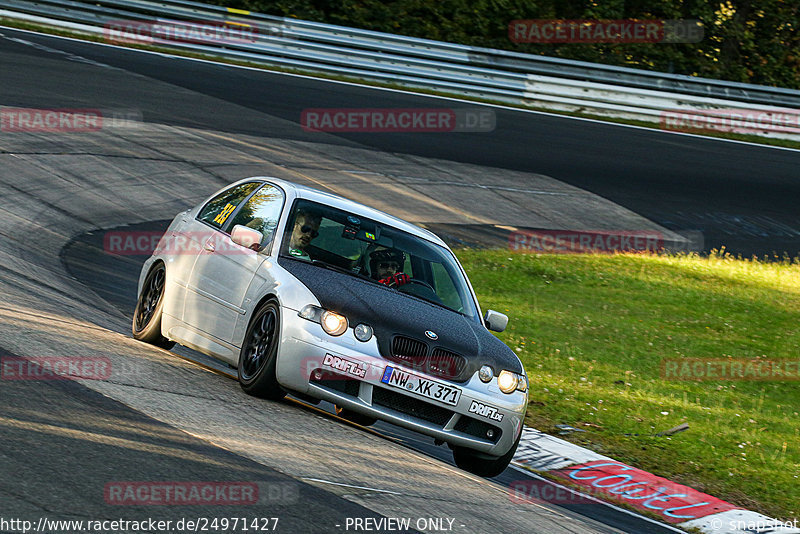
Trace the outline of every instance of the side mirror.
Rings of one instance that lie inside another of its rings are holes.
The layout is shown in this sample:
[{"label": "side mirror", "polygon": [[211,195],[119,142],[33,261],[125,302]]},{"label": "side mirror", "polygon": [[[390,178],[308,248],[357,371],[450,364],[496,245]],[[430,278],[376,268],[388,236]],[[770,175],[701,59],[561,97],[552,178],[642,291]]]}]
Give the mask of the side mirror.
[{"label": "side mirror", "polygon": [[484,321],[488,329],[497,332],[502,332],[506,329],[508,322],[508,317],[502,313],[492,310],[487,310],[487,311],[484,317]]},{"label": "side mirror", "polygon": [[257,251],[260,249],[260,244],[263,239],[263,234],[255,229],[241,225],[235,225],[232,230],[231,235],[231,240],[238,245]]}]

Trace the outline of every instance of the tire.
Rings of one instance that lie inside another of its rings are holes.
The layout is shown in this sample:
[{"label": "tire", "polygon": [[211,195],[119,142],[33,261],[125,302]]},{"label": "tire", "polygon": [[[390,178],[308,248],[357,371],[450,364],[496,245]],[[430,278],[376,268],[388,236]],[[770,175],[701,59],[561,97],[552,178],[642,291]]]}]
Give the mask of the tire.
[{"label": "tire", "polygon": [[132,323],[132,334],[134,338],[140,341],[158,346],[167,350],[171,349],[175,345],[175,341],[170,341],[162,335],[161,330],[162,314],[166,276],[166,270],[163,263],[159,263],[152,267],[145,280],[135,308]]},{"label": "tire", "polygon": [[280,307],[276,299],[270,299],[258,308],[254,314],[247,329],[240,353],[237,373],[241,387],[247,393],[254,396],[275,400],[280,400],[286,395],[286,391],[282,389],[277,380],[276,373],[277,353],[281,335],[280,322]]},{"label": "tire", "polygon": [[462,447],[453,447],[453,455],[455,463],[459,468],[479,476],[488,478],[497,476],[504,472],[511,461],[516,451],[520,441],[522,431],[511,448],[507,453],[500,457],[496,457],[492,458]]},{"label": "tire", "polygon": [[377,422],[377,418],[346,409],[347,408],[342,408],[337,405],[335,407],[337,415],[342,418],[353,423],[363,426],[371,426]]}]

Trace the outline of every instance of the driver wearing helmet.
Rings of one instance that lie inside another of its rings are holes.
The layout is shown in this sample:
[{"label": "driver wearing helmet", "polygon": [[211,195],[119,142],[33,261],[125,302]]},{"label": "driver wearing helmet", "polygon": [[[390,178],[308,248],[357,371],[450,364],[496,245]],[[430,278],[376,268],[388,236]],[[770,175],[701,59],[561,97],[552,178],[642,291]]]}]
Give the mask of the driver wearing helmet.
[{"label": "driver wearing helmet", "polygon": [[391,248],[381,248],[370,253],[370,271],[372,278],[385,285],[392,287],[398,287],[409,282],[410,278],[408,275],[402,272],[405,264],[405,254],[399,250]]}]

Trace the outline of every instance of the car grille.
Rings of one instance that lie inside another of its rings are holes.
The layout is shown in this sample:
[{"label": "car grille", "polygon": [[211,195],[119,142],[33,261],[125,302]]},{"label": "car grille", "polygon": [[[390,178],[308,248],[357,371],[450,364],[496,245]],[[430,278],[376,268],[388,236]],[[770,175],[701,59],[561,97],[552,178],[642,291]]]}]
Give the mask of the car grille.
[{"label": "car grille", "polygon": [[453,379],[459,376],[466,366],[466,359],[459,355],[450,351],[440,348],[435,348],[431,356],[427,361],[426,370],[433,375],[448,379]]},{"label": "car grille", "polygon": [[[462,415],[459,419],[454,427],[454,430],[485,440],[488,440],[496,443],[499,439],[502,432],[501,429],[485,422],[469,417]],[[487,431],[490,429],[494,431],[493,435],[490,439],[487,435]]]},{"label": "car grille", "polygon": [[437,346],[429,355],[429,347],[424,342],[403,336],[395,336],[392,341],[391,348],[391,353],[387,358],[410,367],[444,379],[452,380],[457,378],[465,369],[467,362],[465,357]]},{"label": "car grille", "polygon": [[394,360],[408,365],[412,367],[417,367],[423,363],[427,353],[427,347],[425,343],[409,338],[402,336],[394,336],[391,349],[391,356]]},{"label": "car grille", "polygon": [[372,397],[372,404],[377,405],[443,426],[453,415],[453,411],[430,404],[426,402],[379,387],[374,387]]}]

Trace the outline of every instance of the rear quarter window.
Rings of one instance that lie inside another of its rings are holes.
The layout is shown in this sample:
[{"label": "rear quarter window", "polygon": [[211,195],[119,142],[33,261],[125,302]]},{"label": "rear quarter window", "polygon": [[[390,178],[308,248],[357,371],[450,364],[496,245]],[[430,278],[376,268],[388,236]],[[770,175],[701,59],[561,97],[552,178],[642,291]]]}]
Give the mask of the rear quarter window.
[{"label": "rear quarter window", "polygon": [[248,182],[233,187],[224,191],[209,201],[202,209],[198,215],[198,219],[208,224],[217,228],[221,228],[236,209],[246,198],[262,184],[258,182]]}]

